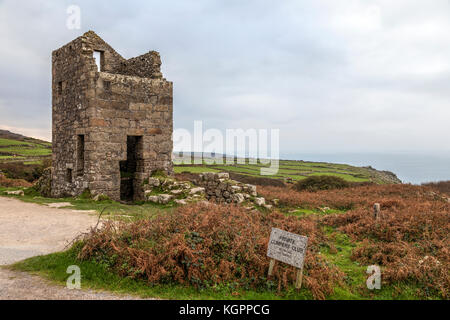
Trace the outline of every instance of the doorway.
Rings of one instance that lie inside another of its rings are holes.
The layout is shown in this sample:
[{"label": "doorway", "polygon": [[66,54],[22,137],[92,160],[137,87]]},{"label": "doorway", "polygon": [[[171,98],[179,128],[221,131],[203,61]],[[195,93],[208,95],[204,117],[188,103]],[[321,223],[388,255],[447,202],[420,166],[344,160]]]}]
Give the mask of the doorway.
[{"label": "doorway", "polygon": [[131,201],[135,200],[136,189],[138,186],[136,179],[136,172],[138,172],[140,167],[140,161],[142,158],[142,152],[143,148],[142,141],[142,136],[127,136],[127,159],[124,161],[120,161],[120,178],[121,176],[120,194],[121,200],[126,201]]}]

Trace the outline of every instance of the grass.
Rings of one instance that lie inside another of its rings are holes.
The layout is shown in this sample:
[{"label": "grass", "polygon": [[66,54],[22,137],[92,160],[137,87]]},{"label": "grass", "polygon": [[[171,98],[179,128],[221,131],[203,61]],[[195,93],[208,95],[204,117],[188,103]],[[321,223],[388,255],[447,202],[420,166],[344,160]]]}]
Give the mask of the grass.
[{"label": "grass", "polygon": [[263,164],[259,162],[255,164],[250,164],[246,158],[245,163],[225,164],[216,164],[208,165],[204,163],[200,165],[174,165],[174,169],[175,173],[188,172],[197,174],[203,172],[219,172],[217,171],[228,172],[253,177],[262,177],[281,180],[286,178],[290,178],[295,181],[301,180],[313,175],[327,175],[340,177],[346,181],[351,182],[363,182],[386,183],[391,182],[386,180],[375,172],[366,168],[350,166],[351,165],[313,162],[296,161],[292,160],[280,160],[278,172],[270,176],[261,176],[261,168],[267,167],[271,164]]},{"label": "grass", "polygon": [[[263,290],[250,290],[236,289],[232,283],[211,289],[197,289],[180,285],[154,285],[130,278],[122,278],[111,271],[104,265],[91,261],[79,261],[76,256],[80,246],[75,246],[67,251],[31,258],[15,264],[9,268],[34,273],[40,275],[60,285],[64,285],[68,276],[66,272],[67,267],[71,265],[77,265],[81,268],[82,276],[82,287],[86,289],[107,290],[115,293],[135,295],[143,298],[184,299],[192,300],[199,299],[249,299],[276,300],[280,299],[295,300],[312,299],[312,293],[305,287],[298,292],[292,287],[279,295],[274,288]],[[381,290],[370,291],[366,287],[366,267],[351,259],[352,252],[360,244],[353,241],[346,235],[331,227],[324,226],[325,233],[334,247],[323,246],[319,253],[331,264],[337,266],[345,275],[345,285],[335,287],[334,293],[326,298],[333,300],[343,300],[350,299],[354,300],[375,299],[385,300],[398,299],[418,299],[415,285],[407,283],[399,283],[395,285],[383,286]],[[105,215],[115,219],[133,219],[151,218],[159,214],[168,214],[174,208],[173,204],[166,205],[146,204],[127,205],[108,200],[96,202],[90,199],[74,199],[70,198],[54,199],[40,197],[28,194],[23,197],[11,196],[27,202],[42,204],[58,202],[68,202],[73,205],[72,209],[101,211],[105,208]],[[321,216],[331,214],[343,214],[345,210],[328,210],[295,208],[283,207],[279,208],[286,214],[296,216],[300,219],[306,216],[314,215]],[[0,195],[6,190],[15,190],[19,188],[0,188]]]},{"label": "grass", "polygon": [[[351,259],[352,252],[359,244],[351,241],[347,235],[339,232],[330,227],[325,227],[327,233],[334,241],[335,251],[328,247],[324,247],[321,253],[328,261],[336,266],[346,274],[344,287],[336,287],[334,295],[330,296],[329,299],[337,300],[341,299],[356,300],[368,299],[375,300],[416,300],[420,298],[416,295],[417,286],[409,283],[399,283],[395,286],[391,285],[387,286],[383,284],[380,290],[373,290],[369,291],[366,287],[366,280],[368,276],[366,273],[367,267],[359,264]],[[383,274],[382,269],[380,274]]]},{"label": "grass", "polygon": [[[59,285],[65,285],[68,275],[66,271],[68,266],[75,265],[80,266],[82,277],[82,289],[105,290],[115,293],[133,295],[143,298],[180,299],[190,300],[229,299],[234,300],[238,299],[247,300],[307,300],[312,299],[312,295],[307,288],[303,288],[298,292],[293,286],[279,295],[274,288],[263,290],[251,290],[235,289],[232,283],[218,287],[207,289],[196,289],[192,287],[168,284],[162,285],[155,285],[128,277],[123,278],[112,272],[105,266],[93,261],[79,261],[77,257],[81,243],[66,251],[30,258],[7,267],[13,270],[25,271],[42,276]],[[330,263],[335,265],[346,274],[344,286],[335,287],[334,293],[326,298],[332,300],[390,300],[394,299],[405,300],[419,299],[415,294],[415,286],[401,283],[395,286],[382,286],[381,290],[369,291],[366,287],[366,266],[362,266],[350,259],[352,251],[358,244],[353,243],[346,235],[338,232],[327,226],[327,234],[334,239],[335,253],[328,247],[322,248],[321,253]]]},{"label": "grass", "polygon": [[40,157],[47,157],[51,155],[51,143],[41,141],[32,139],[20,140],[7,139],[5,138],[0,138],[0,160],[8,161],[9,160],[16,160],[29,158]]},{"label": "grass", "polygon": [[73,265],[79,265],[81,272],[81,284],[83,289],[106,290],[116,293],[133,295],[145,298],[153,298],[185,300],[206,300],[215,299],[220,300],[225,299],[238,300],[236,299],[257,300],[302,300],[311,299],[312,297],[308,290],[304,289],[297,292],[293,287],[282,295],[277,295],[274,290],[264,291],[240,290],[235,290],[233,284],[212,289],[197,290],[192,287],[187,287],[179,285],[153,285],[130,278],[123,278],[111,272],[104,266],[91,261],[80,261],[77,259],[78,247],[75,246],[67,251],[30,258],[15,264],[9,267],[10,269],[28,272],[42,276],[57,284],[65,285],[68,275],[66,272],[68,266]]},{"label": "grass", "polygon": [[26,191],[24,196],[8,195],[4,194],[4,191],[23,190],[25,188],[10,188],[0,187],[0,196],[15,198],[25,202],[29,202],[44,205],[52,203],[61,203],[66,202],[71,204],[71,206],[62,207],[77,210],[94,210],[98,213],[103,212],[103,217],[121,220],[129,220],[150,218],[162,212],[170,212],[176,205],[172,202],[166,205],[163,205],[151,203],[136,203],[133,205],[124,204],[110,200],[97,201],[80,197],[78,198],[47,198],[39,196],[32,192]]}]

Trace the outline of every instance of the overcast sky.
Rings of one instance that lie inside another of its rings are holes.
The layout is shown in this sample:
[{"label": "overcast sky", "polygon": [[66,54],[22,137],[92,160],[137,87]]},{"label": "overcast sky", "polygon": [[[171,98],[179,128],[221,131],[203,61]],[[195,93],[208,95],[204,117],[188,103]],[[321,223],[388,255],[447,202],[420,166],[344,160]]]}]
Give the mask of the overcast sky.
[{"label": "overcast sky", "polygon": [[[0,128],[51,140],[51,52],[89,30],[94,30],[127,59],[155,49],[161,53],[163,75],[174,84],[174,128],[193,129],[193,120],[203,120],[205,128],[269,128],[280,128],[281,153],[310,152],[391,152],[404,151],[450,153],[450,2],[446,0],[356,0],[266,1],[262,0],[100,1],[0,0]],[[66,27],[67,7],[73,3],[81,7],[81,30],[70,30]]]}]

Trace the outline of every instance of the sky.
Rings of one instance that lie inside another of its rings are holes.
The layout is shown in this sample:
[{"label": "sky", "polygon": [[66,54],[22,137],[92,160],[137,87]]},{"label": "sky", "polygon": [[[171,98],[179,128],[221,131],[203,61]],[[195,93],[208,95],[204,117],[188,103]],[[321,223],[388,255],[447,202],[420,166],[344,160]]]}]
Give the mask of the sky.
[{"label": "sky", "polygon": [[[174,83],[174,127],[192,130],[195,120],[202,120],[204,129],[280,129],[280,150],[283,154],[305,152],[385,152],[450,153],[450,0],[414,0],[303,0],[260,0],[106,1],[0,0],[0,128],[47,140],[51,140],[51,51],[92,29],[127,59],[152,50],[161,52],[163,77]],[[81,29],[69,29],[66,25],[69,5],[78,5],[81,10]]]}]

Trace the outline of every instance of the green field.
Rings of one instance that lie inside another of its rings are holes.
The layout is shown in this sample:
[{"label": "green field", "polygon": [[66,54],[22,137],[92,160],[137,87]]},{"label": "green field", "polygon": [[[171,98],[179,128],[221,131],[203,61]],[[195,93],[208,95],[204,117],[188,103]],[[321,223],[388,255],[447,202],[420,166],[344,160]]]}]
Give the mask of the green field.
[{"label": "green field", "polygon": [[16,140],[4,138],[0,138],[0,161],[5,162],[11,162],[20,161],[26,164],[37,164],[42,163],[42,160],[51,157],[52,150],[51,147],[51,143],[35,139],[30,138],[26,138],[22,140]]},{"label": "green field", "polygon": [[187,164],[174,165],[174,169],[175,173],[180,173],[187,172],[191,173],[212,172],[217,172],[222,171],[252,177],[261,177],[282,180],[290,178],[294,181],[300,180],[310,176],[321,175],[330,175],[340,177],[349,182],[372,182],[381,184],[384,183],[398,183],[395,178],[389,175],[383,174],[373,169],[362,167],[358,167],[342,164],[338,164],[315,162],[311,162],[291,160],[280,160],[278,170],[275,175],[261,175],[261,168],[268,167],[271,165],[258,163],[254,164],[249,163],[247,158],[246,163],[222,164],[217,164],[185,165]]}]

